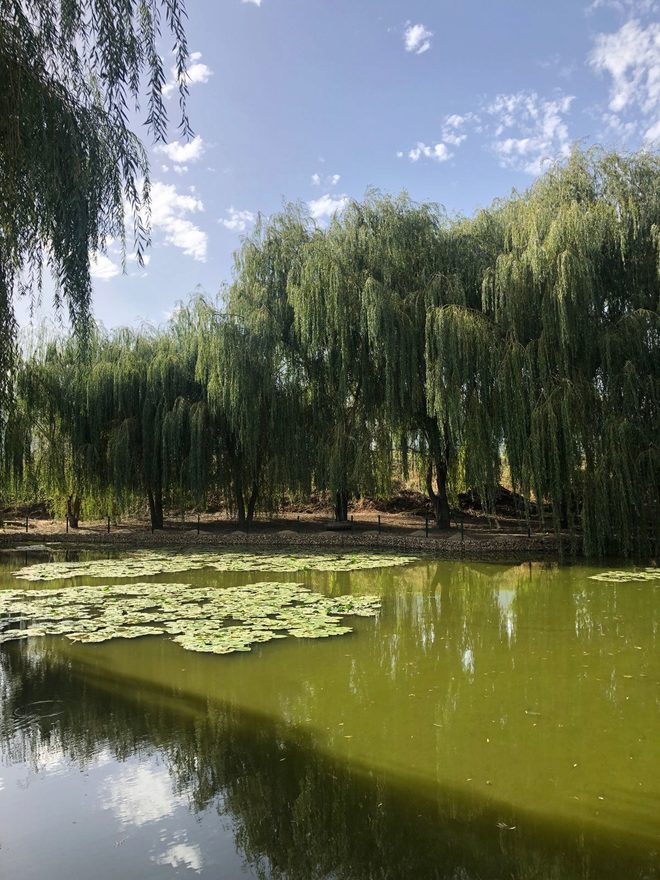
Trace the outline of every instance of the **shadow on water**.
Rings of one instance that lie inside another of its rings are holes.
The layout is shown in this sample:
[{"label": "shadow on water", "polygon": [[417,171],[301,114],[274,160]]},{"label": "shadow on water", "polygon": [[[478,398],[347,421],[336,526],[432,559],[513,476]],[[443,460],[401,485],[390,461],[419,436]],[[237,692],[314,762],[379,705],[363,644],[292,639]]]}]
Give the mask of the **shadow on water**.
[{"label": "shadow on water", "polygon": [[40,752],[54,749],[83,769],[105,750],[116,763],[157,753],[167,768],[175,792],[186,794],[193,813],[217,809],[218,821],[229,819],[235,842],[253,876],[262,878],[370,880],[374,878],[448,880],[650,880],[659,876],[657,853],[629,838],[570,823],[551,822],[517,812],[515,828],[505,821],[506,807],[435,784],[422,785],[331,756],[316,747],[312,735],[298,726],[250,712],[210,696],[189,694],[173,683],[170,687],[114,675],[65,654],[45,640],[36,650],[24,644],[9,644],[0,653],[0,682],[3,710],[0,722],[0,751],[6,763],[21,762],[38,766]]}]

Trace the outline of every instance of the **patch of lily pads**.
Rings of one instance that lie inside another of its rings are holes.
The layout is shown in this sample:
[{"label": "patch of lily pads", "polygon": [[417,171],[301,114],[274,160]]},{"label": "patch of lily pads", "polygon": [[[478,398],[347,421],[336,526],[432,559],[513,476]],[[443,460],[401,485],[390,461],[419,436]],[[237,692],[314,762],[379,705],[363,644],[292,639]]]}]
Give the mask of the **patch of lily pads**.
[{"label": "patch of lily pads", "polygon": [[346,634],[353,630],[342,622],[345,616],[374,617],[380,609],[380,598],[371,596],[351,596],[329,597],[310,591],[301,584],[268,582],[221,589],[210,587],[192,587],[186,584],[135,583],[118,586],[92,586],[39,590],[0,591],[0,643],[33,637],[64,636],[75,642],[97,643],[117,638],[137,638],[150,635],[170,636],[186,650],[222,654],[249,651],[252,645],[290,636],[301,638],[321,638]]},{"label": "patch of lily pads", "polygon": [[45,581],[78,577],[123,579],[184,572],[208,568],[224,572],[246,572],[250,571],[279,573],[284,572],[323,571],[344,572],[404,565],[414,561],[414,557],[392,554],[377,554],[361,553],[352,555],[327,553],[293,554],[272,554],[256,551],[247,553],[231,552],[216,553],[200,552],[190,554],[147,551],[134,551],[118,559],[106,559],[82,561],[57,561],[31,565],[14,572],[15,577],[31,581]]},{"label": "patch of lily pads", "polygon": [[593,580],[616,583],[637,582],[644,582],[660,580],[660,568],[650,567],[639,570],[612,570],[589,576]]}]

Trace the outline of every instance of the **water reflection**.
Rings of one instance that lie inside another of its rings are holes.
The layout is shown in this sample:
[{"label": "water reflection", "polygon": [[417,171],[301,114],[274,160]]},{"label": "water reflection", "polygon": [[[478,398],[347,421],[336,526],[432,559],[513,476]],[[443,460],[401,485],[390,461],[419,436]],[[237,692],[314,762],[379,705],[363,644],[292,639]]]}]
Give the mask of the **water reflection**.
[{"label": "water reflection", "polygon": [[[64,804],[89,801],[89,813],[48,813],[52,830],[89,861],[100,849],[108,854],[94,875],[151,877],[169,871],[218,877],[347,878],[439,878],[443,880],[659,878],[657,845],[659,788],[657,752],[657,603],[637,585],[593,586],[579,570],[427,563],[394,573],[313,576],[313,587],[337,592],[382,590],[387,599],[380,620],[359,622],[356,637],[313,644],[293,640],[230,659],[187,654],[165,640],[151,639],[128,645],[77,646],[55,639],[5,645],[0,655],[1,721],[0,868],[26,879],[34,860],[50,852],[48,839],[34,842],[32,852],[15,852],[20,826],[36,823],[47,799]],[[71,877],[70,859],[61,855],[49,877]],[[15,791],[19,778],[34,782],[29,790]]]}]

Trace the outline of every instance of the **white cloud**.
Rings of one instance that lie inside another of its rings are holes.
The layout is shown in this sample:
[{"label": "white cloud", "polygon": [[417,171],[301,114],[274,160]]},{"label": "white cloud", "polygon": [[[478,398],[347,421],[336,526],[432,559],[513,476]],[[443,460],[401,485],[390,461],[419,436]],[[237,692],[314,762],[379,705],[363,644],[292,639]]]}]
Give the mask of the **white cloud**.
[{"label": "white cloud", "polygon": [[185,254],[191,256],[196,260],[205,262],[208,238],[205,232],[188,219],[187,215],[204,211],[204,205],[198,197],[179,193],[174,185],[155,181],[152,187],[151,196],[151,217],[152,229],[163,232],[166,243],[181,249]]},{"label": "white cloud", "polygon": [[418,142],[417,145],[408,152],[408,156],[412,162],[418,161],[422,156],[440,162],[448,161],[453,155],[444,143],[440,143],[430,146],[422,142]]},{"label": "white cloud", "polygon": [[640,16],[657,12],[659,7],[656,0],[594,0],[587,8],[587,13],[592,13],[602,8],[609,8],[614,10],[623,15]]},{"label": "white cloud", "polygon": [[155,151],[166,155],[169,160],[174,163],[181,164],[188,162],[194,162],[200,159],[204,153],[205,145],[201,136],[197,135],[190,141],[186,143],[173,142],[156,146]]},{"label": "white cloud", "polygon": [[188,172],[189,168],[187,165],[176,165],[176,163],[173,167],[173,171],[178,174],[180,175],[184,174]]},{"label": "white cloud", "polygon": [[[422,157],[441,163],[453,158],[455,153],[451,148],[459,147],[468,137],[466,129],[471,126],[474,130],[481,131],[479,118],[475,113],[469,112],[463,115],[451,114],[444,116],[441,131],[441,139],[434,144],[430,145],[422,141],[418,141],[415,147],[411,148],[407,153],[408,158],[413,162],[417,162]],[[399,159],[404,157],[403,151],[398,151],[396,155]]]},{"label": "white cloud", "polygon": [[98,252],[90,256],[90,276],[98,280],[107,281],[121,274],[121,267],[115,263],[105,254]]},{"label": "white cloud", "polygon": [[337,213],[343,210],[349,204],[349,199],[347,195],[342,195],[335,197],[328,193],[315,200],[308,202],[308,205],[312,218],[317,221],[331,218]]},{"label": "white cloud", "polygon": [[442,129],[442,139],[444,143],[453,146],[459,146],[467,139],[466,126],[478,123],[480,118],[475,114],[470,112],[464,115],[452,114],[445,116]]},{"label": "white cloud", "polygon": [[519,169],[534,175],[541,173],[546,164],[570,153],[570,139],[564,116],[569,112],[574,96],[561,96],[551,99],[544,99],[534,92],[521,91],[513,94],[500,94],[486,108],[486,112],[493,117],[495,128],[493,133],[492,146],[502,165]]},{"label": "white cloud", "polygon": [[[213,73],[212,69],[206,64],[201,61],[202,56],[202,52],[194,52],[190,54],[188,67],[184,81],[189,86],[194,84],[205,83],[209,80]],[[179,83],[176,66],[172,66],[170,70],[171,79],[163,86],[162,92],[165,97],[170,97],[178,87]]]},{"label": "white cloud", "polygon": [[341,175],[336,173],[331,175],[322,175],[318,173],[314,173],[311,177],[311,181],[312,185],[317,186],[325,185],[331,187],[337,186],[341,179]]},{"label": "white cloud", "polygon": [[654,22],[645,27],[636,19],[627,22],[615,33],[597,35],[594,47],[589,56],[589,63],[597,72],[610,74],[609,110],[614,114],[624,115],[641,112],[644,125],[649,125],[644,138],[651,141],[657,130],[660,113],[660,23]]},{"label": "white cloud", "polygon": [[651,145],[656,144],[656,143],[660,144],[660,120],[659,120],[651,126],[645,133],[644,138],[647,143]]},{"label": "white cloud", "polygon": [[190,63],[187,70],[187,80],[188,84],[206,83],[213,74],[212,69],[207,65],[201,61],[202,52],[193,52],[190,56],[191,65]]},{"label": "white cloud", "polygon": [[433,36],[433,32],[429,30],[422,24],[408,24],[404,32],[404,39],[405,51],[420,55],[431,49],[431,39]]},{"label": "white cloud", "polygon": [[231,231],[242,233],[246,231],[248,227],[254,224],[256,217],[250,210],[237,210],[232,206],[225,212],[229,214],[229,217],[218,220],[223,226]]},{"label": "white cloud", "polygon": [[532,174],[540,173],[546,162],[569,155],[571,146],[565,115],[569,112],[574,97],[565,95],[544,99],[534,92],[521,91],[516,93],[498,95],[478,113],[470,111],[462,114],[452,113],[443,118],[439,140],[430,143],[420,141],[405,154],[401,151],[397,152],[399,159],[406,155],[413,162],[425,159],[441,163],[454,158],[457,149],[473,134],[483,134],[491,141],[491,145],[502,166],[518,168]]},{"label": "white cloud", "polygon": [[241,0],[242,3],[250,3],[257,6],[258,7],[262,6],[261,5],[262,0]]},{"label": "white cloud", "polygon": [[605,139],[610,135],[614,135],[619,142],[624,143],[630,140],[633,136],[637,134],[639,127],[637,121],[631,121],[625,122],[616,114],[607,112],[602,114],[602,121],[606,128],[604,135]]}]

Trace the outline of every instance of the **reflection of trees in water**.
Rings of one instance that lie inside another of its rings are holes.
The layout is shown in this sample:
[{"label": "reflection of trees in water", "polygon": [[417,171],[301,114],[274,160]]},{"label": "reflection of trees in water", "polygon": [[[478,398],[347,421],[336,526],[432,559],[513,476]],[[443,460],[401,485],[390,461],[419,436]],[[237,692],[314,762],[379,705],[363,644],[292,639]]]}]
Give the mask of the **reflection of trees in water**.
[{"label": "reflection of trees in water", "polygon": [[[437,878],[448,880],[493,880],[508,876],[517,880],[595,880],[658,877],[651,866],[626,855],[625,840],[607,840],[584,831],[524,819],[513,832],[496,827],[499,820],[509,818],[494,806],[454,792],[409,785],[384,773],[356,769],[315,749],[312,738],[298,727],[244,713],[209,699],[193,700],[178,692],[137,684],[129,691],[115,680],[92,680],[46,641],[35,650],[26,645],[11,645],[0,654],[3,715],[1,724],[2,748],[9,760],[30,760],[38,765],[40,752],[57,750],[81,765],[89,764],[101,750],[109,751],[119,760],[159,753],[164,756],[176,791],[189,796],[192,810],[201,811],[212,805],[231,818],[238,847],[259,876],[309,880],[332,877],[346,880]],[[61,698],[60,713],[40,713],[39,707],[55,693]]]}]

